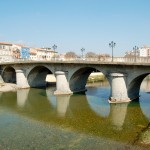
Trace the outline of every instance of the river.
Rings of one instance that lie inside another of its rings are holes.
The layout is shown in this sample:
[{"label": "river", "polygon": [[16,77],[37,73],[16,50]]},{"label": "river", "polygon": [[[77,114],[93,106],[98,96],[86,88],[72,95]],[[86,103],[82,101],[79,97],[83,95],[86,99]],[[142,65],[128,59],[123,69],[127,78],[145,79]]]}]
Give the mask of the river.
[{"label": "river", "polygon": [[0,93],[0,150],[66,150],[92,150],[90,149],[99,150],[119,150],[134,149],[138,150],[145,149],[150,149],[150,93],[150,81],[144,80],[141,86],[139,101],[129,102],[131,103],[115,104],[109,104],[108,100],[110,89],[108,82],[93,83],[87,85],[87,92],[84,94],[76,94],[69,96],[66,95],[62,96],[54,96],[53,93],[56,87],[51,87],[44,89],[36,89],[34,88],[21,90],[17,90],[17,92],[12,92]]}]

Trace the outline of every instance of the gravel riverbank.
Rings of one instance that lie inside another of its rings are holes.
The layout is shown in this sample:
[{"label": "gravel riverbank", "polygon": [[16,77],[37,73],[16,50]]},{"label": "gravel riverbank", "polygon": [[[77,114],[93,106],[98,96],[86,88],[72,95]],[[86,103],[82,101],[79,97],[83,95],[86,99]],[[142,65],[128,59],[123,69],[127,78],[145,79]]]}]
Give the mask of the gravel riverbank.
[{"label": "gravel riverbank", "polygon": [[18,89],[16,84],[10,83],[1,83],[0,86],[0,92],[4,92],[15,91]]}]

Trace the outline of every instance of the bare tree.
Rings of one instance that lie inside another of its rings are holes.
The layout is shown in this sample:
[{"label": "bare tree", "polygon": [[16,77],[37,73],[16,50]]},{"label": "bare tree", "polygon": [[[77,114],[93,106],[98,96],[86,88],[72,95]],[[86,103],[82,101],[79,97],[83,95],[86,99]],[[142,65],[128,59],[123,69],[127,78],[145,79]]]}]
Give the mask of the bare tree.
[{"label": "bare tree", "polygon": [[108,58],[111,57],[109,54],[99,54],[98,56],[98,60],[103,61]]},{"label": "bare tree", "polygon": [[133,51],[129,52],[127,52],[129,51],[125,52],[125,56],[123,56],[127,58],[131,58],[135,57],[135,53]]},{"label": "bare tree", "polygon": [[68,59],[72,59],[77,57],[77,55],[73,52],[69,51],[71,52],[67,52],[65,55],[65,58]]},{"label": "bare tree", "polygon": [[96,58],[98,56],[93,52],[89,52],[86,54],[86,58]]}]

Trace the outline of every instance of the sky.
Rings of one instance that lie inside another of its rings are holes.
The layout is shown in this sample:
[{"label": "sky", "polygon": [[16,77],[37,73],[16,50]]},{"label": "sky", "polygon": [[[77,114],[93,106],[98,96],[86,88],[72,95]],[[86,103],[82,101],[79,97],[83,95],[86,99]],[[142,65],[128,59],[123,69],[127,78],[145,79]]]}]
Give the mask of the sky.
[{"label": "sky", "polygon": [[37,47],[52,47],[54,44],[57,45],[57,50],[60,54],[72,51],[79,55],[81,54],[81,48],[85,48],[84,53],[91,52],[98,54],[111,54],[112,50],[109,46],[110,41],[114,41],[116,45],[113,50],[114,56],[123,56],[127,50],[132,50],[134,46],[142,47],[143,46],[150,46],[150,0],[0,0],[0,42],[9,42],[19,44],[25,44],[26,46]]}]

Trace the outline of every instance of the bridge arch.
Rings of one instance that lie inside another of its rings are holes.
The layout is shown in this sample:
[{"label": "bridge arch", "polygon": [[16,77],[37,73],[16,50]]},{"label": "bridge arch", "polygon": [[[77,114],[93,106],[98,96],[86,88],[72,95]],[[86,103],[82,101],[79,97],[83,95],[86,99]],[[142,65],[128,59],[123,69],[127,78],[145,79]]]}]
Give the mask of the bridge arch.
[{"label": "bridge arch", "polygon": [[53,74],[51,70],[46,67],[41,65],[42,66],[36,66],[30,70],[30,71],[27,76],[28,84],[29,82],[30,87],[46,87],[47,82],[46,81],[46,76],[49,74]]},{"label": "bridge arch", "polygon": [[132,80],[131,81],[128,85],[128,97],[132,100],[133,100],[139,97],[140,89],[141,84],[144,79],[149,73],[144,73],[146,74],[142,74],[136,77]]},{"label": "bridge arch", "polygon": [[2,79],[5,81],[3,82],[10,83],[16,83],[16,73],[15,69],[11,66],[8,66],[4,68],[2,72]]},{"label": "bridge arch", "polygon": [[96,68],[92,67],[84,67],[80,68],[75,71],[74,71],[69,80],[69,86],[71,91],[75,93],[78,92],[82,92],[86,91],[86,88],[85,87],[89,76],[92,72],[96,72],[96,71],[100,72],[104,73],[103,72]]}]

